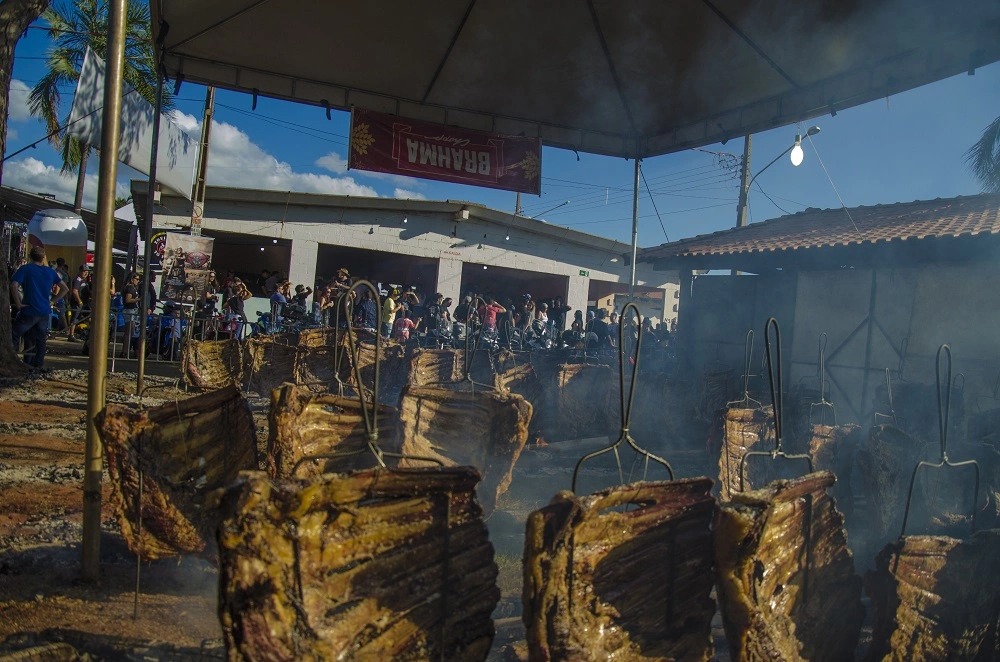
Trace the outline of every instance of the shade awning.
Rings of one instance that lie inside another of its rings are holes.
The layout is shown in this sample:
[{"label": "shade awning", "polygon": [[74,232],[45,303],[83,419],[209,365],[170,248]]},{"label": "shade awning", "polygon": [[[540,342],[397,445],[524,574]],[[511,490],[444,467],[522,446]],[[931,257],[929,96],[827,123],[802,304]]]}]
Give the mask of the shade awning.
[{"label": "shade awning", "polygon": [[464,128],[540,137],[545,144],[594,153],[627,157],[660,155],[785,125],[897,93],[1000,60],[1000,3],[992,0],[776,0],[755,3],[742,0],[602,0],[557,2],[449,0],[427,3],[398,0],[363,2],[288,0],[151,0],[153,27],[168,76],[283,99],[340,109],[356,106]]}]

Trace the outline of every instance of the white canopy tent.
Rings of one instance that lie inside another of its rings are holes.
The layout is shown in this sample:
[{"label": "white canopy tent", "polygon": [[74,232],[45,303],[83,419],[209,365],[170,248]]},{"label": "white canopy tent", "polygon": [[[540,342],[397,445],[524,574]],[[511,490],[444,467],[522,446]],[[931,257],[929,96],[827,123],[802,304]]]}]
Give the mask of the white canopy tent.
[{"label": "white canopy tent", "polygon": [[1000,59],[1000,4],[994,0],[818,0],[587,0],[478,2],[474,0],[348,2],[297,0],[151,0],[153,27],[166,75],[220,87],[338,109],[356,106],[427,121],[513,135],[539,136],[546,145],[602,154],[641,158],[686,149],[793,123],[917,87]]}]

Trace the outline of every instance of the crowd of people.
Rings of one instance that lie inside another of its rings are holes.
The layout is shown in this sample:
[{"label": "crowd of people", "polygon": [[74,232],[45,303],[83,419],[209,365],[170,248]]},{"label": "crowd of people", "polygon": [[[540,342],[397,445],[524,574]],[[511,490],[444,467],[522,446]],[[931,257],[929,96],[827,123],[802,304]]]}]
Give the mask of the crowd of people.
[{"label": "crowd of people", "polygon": [[[575,311],[559,297],[537,300],[530,294],[499,297],[490,293],[466,292],[458,303],[439,292],[421,296],[415,286],[389,285],[356,289],[350,297],[345,296],[355,282],[347,268],[339,268],[333,277],[316,283],[315,288],[293,283],[281,273],[262,270],[252,286],[230,271],[221,280],[211,271],[200,295],[185,290],[180,301],[164,301],[155,333],[148,333],[158,303],[155,287],[149,286],[147,311],[147,351],[162,352],[180,341],[189,324],[184,306],[190,306],[194,335],[201,340],[313,326],[351,325],[403,343],[416,342],[429,346],[453,346],[470,336],[483,338],[492,345],[528,349],[570,348],[603,351],[617,348],[620,321],[618,313],[599,308]],[[64,331],[69,342],[85,341],[81,352],[87,353],[88,323],[93,294],[90,271],[82,264],[72,278],[62,257],[48,265],[43,247],[34,247],[27,261],[11,272],[11,296],[15,347],[22,341],[34,351],[25,355],[31,366],[42,368],[49,334]],[[112,278],[111,309],[122,336],[120,357],[134,357],[143,327],[140,314],[142,273],[129,273],[119,291]],[[671,346],[673,330],[646,317],[642,320],[644,345]],[[245,302],[256,295],[268,298],[271,312],[262,316],[264,324],[248,320]],[[626,326],[633,338],[638,320],[633,319]]]},{"label": "crowd of people", "polygon": [[[576,348],[613,350],[618,344],[618,313],[598,308],[587,312],[571,309],[559,296],[538,301],[529,293],[501,298],[490,293],[468,291],[458,303],[440,293],[431,293],[422,297],[413,286],[379,285],[377,295],[367,288],[360,289],[348,302],[343,296],[354,282],[348,269],[341,268],[327,281],[317,283],[315,290],[299,285],[295,287],[295,294],[291,294],[291,283],[281,275],[262,272],[259,284],[263,294],[271,298],[273,319],[292,317],[295,321],[305,317],[318,326],[345,325],[349,318],[353,326],[402,342],[421,341],[425,344],[443,346],[464,340],[468,333],[482,333],[494,343],[523,349]],[[672,330],[650,318],[642,318],[644,342],[667,347],[672,341]],[[313,297],[311,316],[306,314],[309,295]],[[379,310],[381,310],[381,328],[377,328]],[[567,326],[568,315],[573,312],[572,322]],[[336,317],[338,301],[342,307]]]}]

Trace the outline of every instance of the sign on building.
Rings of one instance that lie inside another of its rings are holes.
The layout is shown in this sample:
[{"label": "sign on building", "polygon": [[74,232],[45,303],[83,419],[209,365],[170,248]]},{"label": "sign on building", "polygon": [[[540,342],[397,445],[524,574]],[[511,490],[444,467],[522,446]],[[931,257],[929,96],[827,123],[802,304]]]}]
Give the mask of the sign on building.
[{"label": "sign on building", "polygon": [[536,194],[540,194],[541,152],[541,139],[480,132],[409,119],[359,108],[352,111],[349,157],[348,164],[351,168]]}]

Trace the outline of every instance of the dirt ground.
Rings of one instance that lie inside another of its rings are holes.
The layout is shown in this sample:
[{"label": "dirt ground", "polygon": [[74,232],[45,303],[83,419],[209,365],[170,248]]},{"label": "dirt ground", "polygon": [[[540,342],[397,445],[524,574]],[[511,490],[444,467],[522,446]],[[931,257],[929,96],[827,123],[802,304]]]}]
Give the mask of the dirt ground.
[{"label": "dirt ground", "polygon": [[[81,356],[76,367],[56,369],[50,375],[0,383],[0,619],[0,653],[53,642],[65,642],[87,659],[210,659],[223,657],[220,626],[216,613],[217,574],[213,565],[194,557],[142,565],[138,610],[135,606],[136,567],[134,557],[126,551],[107,504],[108,487],[104,476],[100,581],[94,585],[80,580],[83,473],[87,392],[86,364]],[[189,395],[178,389],[176,377],[150,376],[144,406]],[[109,401],[138,403],[135,373],[112,374],[106,393]],[[58,358],[50,363],[63,366],[70,362]]]},{"label": "dirt ground", "polygon": [[[135,557],[127,551],[108,503],[107,473],[104,479],[100,582],[93,584],[80,581],[82,494],[87,388],[87,360],[57,345],[48,361],[53,373],[20,381],[0,382],[0,654],[62,642],[65,655],[46,659],[127,660],[222,660],[225,656],[217,610],[218,572],[212,562],[194,556],[142,564],[137,598]],[[500,571],[501,601],[493,615],[498,628],[491,660],[512,659],[514,644],[525,637],[521,617],[521,559],[527,514],[549,502],[556,491],[570,488],[574,466],[581,455],[608,444],[604,437],[527,447],[516,465],[511,486],[487,522]],[[135,362],[119,362],[107,385],[107,401],[149,406],[194,395],[179,387],[179,374],[175,366],[152,364],[142,400],[135,395]],[[580,476],[582,489],[588,491],[617,483],[617,469],[608,455],[588,465]],[[706,474],[703,452],[675,454],[671,459],[679,475]],[[266,399],[252,396],[260,443],[267,439]],[[717,659],[728,660],[720,621],[714,627]],[[625,473],[639,479],[640,467],[625,461]],[[652,468],[650,478],[663,478]]]}]

